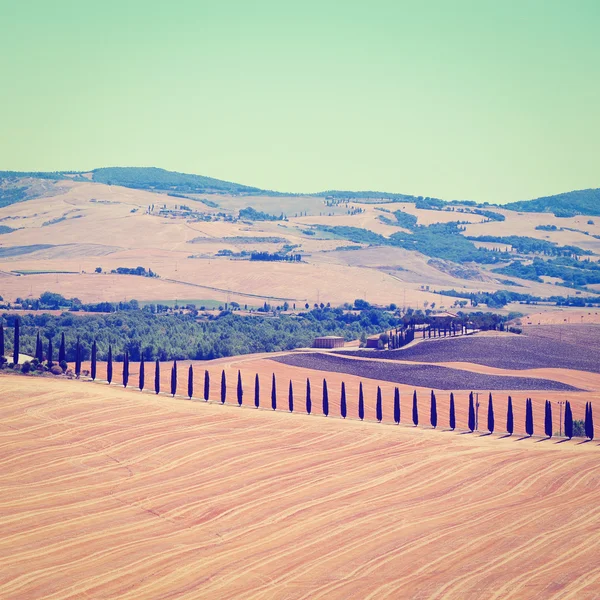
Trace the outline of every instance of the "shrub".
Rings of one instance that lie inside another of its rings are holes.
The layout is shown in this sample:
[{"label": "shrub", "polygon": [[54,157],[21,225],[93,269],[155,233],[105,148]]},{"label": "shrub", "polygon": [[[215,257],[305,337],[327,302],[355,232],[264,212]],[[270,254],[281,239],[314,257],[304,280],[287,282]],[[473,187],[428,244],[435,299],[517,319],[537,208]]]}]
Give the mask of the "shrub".
[{"label": "shrub", "polygon": [[50,372],[54,375],[61,375],[63,374],[63,370],[60,366],[55,364],[55,365],[51,367]]},{"label": "shrub", "polygon": [[584,420],[574,420],[573,423],[573,436],[576,437],[586,437],[585,430],[585,425]]},{"label": "shrub", "polygon": [[68,368],[68,364],[65,360],[61,360],[63,361],[60,361],[59,365],[64,373],[65,372]]},{"label": "shrub", "polygon": [[25,361],[21,367],[21,372],[25,374],[30,372],[32,368],[32,366],[30,362],[29,361]]}]

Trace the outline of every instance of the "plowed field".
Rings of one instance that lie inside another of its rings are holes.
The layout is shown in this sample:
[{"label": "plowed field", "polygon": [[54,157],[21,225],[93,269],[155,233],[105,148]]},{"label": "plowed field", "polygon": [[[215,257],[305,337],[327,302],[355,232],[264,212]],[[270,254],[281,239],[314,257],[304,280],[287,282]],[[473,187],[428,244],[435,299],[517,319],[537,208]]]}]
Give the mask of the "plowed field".
[{"label": "plowed field", "polygon": [[307,598],[596,598],[600,593],[600,525],[598,451],[596,444],[511,442],[501,439],[247,409],[174,399],[84,382],[2,376],[0,400],[0,596],[4,599],[167,598]]}]

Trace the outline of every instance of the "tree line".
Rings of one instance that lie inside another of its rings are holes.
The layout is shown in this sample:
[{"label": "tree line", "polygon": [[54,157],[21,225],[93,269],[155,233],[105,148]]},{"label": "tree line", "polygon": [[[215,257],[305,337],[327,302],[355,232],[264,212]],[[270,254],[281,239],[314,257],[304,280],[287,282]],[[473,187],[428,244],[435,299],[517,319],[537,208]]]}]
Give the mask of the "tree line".
[{"label": "tree line", "polygon": [[[42,339],[37,331],[34,360],[38,366],[45,360],[49,369],[54,367],[54,351],[51,338],[48,342],[47,352],[44,357]],[[478,413],[479,403],[474,401],[474,395],[472,391],[469,396],[468,415],[468,429],[472,432],[479,430]],[[584,428],[585,436],[591,441],[594,437],[594,428],[592,403],[588,402],[585,407]],[[574,434],[574,423],[570,401],[565,401],[564,434],[570,440]],[[534,430],[532,399],[527,397],[525,409],[525,430],[528,436],[533,436]],[[553,433],[552,405],[547,399],[545,403],[544,426],[546,437],[551,438]],[[497,429],[492,395],[490,391],[487,410],[487,429],[491,435]],[[90,377],[94,382],[97,378],[98,349],[95,339],[90,350]],[[434,429],[438,426],[437,397],[432,389],[430,400],[429,422]],[[78,337],[75,347],[75,375],[78,379],[82,373],[83,347]],[[13,362],[18,365],[20,350],[20,324],[17,318],[14,329]],[[509,395],[506,418],[506,432],[511,436],[514,432],[513,402]],[[397,386],[394,391],[393,416],[395,424],[401,423],[400,391]],[[342,382],[340,392],[340,416],[345,419],[348,415],[348,403],[345,383]],[[130,353],[125,350],[122,363],[122,386],[128,388]],[[66,346],[64,332],[61,336],[57,357],[61,372],[66,362]],[[113,381],[114,371],[112,345],[109,344],[107,356],[107,380],[110,385]],[[172,397],[177,394],[178,368],[176,358],[171,369],[170,390]],[[324,416],[329,416],[329,392],[325,377],[322,388],[322,412]],[[365,419],[363,385],[360,381],[357,404],[357,415],[360,420]],[[455,431],[456,423],[454,394],[450,393],[448,426]],[[305,409],[308,415],[312,413],[312,400],[310,379],[306,378]],[[419,423],[418,395],[415,389],[412,400],[412,422],[416,427]],[[160,370],[160,359],[155,358],[154,389],[156,394],[161,393]],[[379,422],[383,421],[382,392],[378,385],[376,401],[376,417]],[[278,404],[276,378],[273,373],[271,385],[271,408],[276,411]],[[227,398],[226,372],[222,369],[219,401],[224,404]],[[254,406],[260,408],[260,377],[256,373],[254,385]],[[141,356],[138,385],[142,392],[145,387],[145,359]],[[210,373],[205,369],[203,395],[204,400],[208,401],[210,396]],[[237,403],[242,406],[244,390],[240,370],[238,371],[237,390]],[[194,394],[193,365],[188,367],[188,398],[192,398]],[[294,395],[293,384],[290,379],[288,391],[288,411],[294,413]],[[4,329],[0,325],[0,356],[4,359],[5,350]]]}]

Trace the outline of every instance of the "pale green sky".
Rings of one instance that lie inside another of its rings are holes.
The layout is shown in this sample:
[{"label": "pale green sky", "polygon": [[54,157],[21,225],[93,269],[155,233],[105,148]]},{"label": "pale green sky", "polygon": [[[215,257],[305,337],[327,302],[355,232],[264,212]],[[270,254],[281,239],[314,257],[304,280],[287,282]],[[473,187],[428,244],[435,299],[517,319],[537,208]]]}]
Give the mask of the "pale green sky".
[{"label": "pale green sky", "polygon": [[206,175],[281,191],[317,191],[327,189],[372,189],[434,196],[503,202],[600,185],[600,0],[440,0],[424,2],[397,0],[227,0],[0,0],[0,170],[81,170],[104,166],[151,166]]}]

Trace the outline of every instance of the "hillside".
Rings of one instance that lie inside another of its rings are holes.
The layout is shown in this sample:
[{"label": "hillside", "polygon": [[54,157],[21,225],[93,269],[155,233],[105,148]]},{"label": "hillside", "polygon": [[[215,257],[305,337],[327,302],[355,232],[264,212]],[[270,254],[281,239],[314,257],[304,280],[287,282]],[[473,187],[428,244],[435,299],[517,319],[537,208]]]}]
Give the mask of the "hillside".
[{"label": "hillside", "polygon": [[572,217],[578,215],[600,216],[600,188],[592,189],[578,190],[540,198],[524,201],[513,202],[504,205],[503,208],[514,211],[527,212],[552,213],[558,217]]},{"label": "hillside", "polygon": [[505,598],[594,598],[598,591],[598,505],[597,448],[590,444],[506,440],[445,432],[216,405],[73,381],[57,381],[3,376],[0,408],[3,484],[0,494],[0,562],[5,566],[0,585],[1,598],[255,598],[475,598],[485,594]]}]

